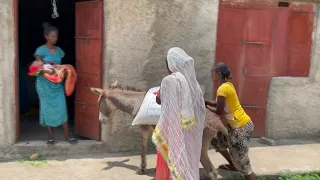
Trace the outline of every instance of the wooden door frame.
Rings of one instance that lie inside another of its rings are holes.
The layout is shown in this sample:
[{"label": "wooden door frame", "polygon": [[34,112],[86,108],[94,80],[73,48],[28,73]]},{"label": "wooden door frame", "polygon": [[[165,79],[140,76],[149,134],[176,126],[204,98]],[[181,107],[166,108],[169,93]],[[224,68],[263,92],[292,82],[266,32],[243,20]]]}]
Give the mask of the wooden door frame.
[{"label": "wooden door frame", "polygon": [[[12,0],[12,11],[13,23],[14,55],[14,84],[13,82],[14,90],[14,112],[15,134],[15,139],[16,143],[19,139],[20,135],[20,115],[19,111],[20,111],[19,90],[19,71],[18,67],[19,63],[18,58],[19,60],[19,28],[18,23],[19,25],[18,12],[19,11],[18,6],[19,0]],[[101,85],[104,86],[104,75],[105,69],[104,64],[104,58],[106,57],[104,49],[105,41],[106,40],[105,35],[105,21],[104,14],[105,16],[104,7],[104,0],[86,0],[89,1],[102,1],[103,6],[102,11],[102,29],[101,58]],[[101,138],[101,127],[100,129],[100,140]]]},{"label": "wooden door frame", "polygon": [[[101,27],[102,25],[101,32],[102,30],[101,39],[101,63],[100,61],[101,68],[101,73],[100,71],[101,80],[100,78],[101,84],[101,88],[104,88],[104,74],[106,69],[105,66],[105,60],[106,54],[104,49],[106,42],[105,24],[105,14],[104,9],[105,1],[103,0],[96,0],[98,1],[102,1],[102,8]],[[99,138],[98,140],[101,141],[102,137],[102,126],[100,123]],[[100,109],[100,103],[99,106],[99,111]]]},{"label": "wooden door frame", "polygon": [[[101,73],[100,71],[101,80],[100,78],[101,84],[101,88],[104,88],[104,77],[105,69],[106,69],[104,65],[105,65],[104,59],[106,56],[104,49],[106,41],[105,34],[106,36],[105,29],[105,14],[104,9],[105,1],[103,0],[96,0],[98,1],[102,1],[102,8],[101,26],[102,26],[101,31],[102,31],[101,34],[102,38],[101,36],[101,63],[100,61],[101,69]],[[102,137],[101,138],[102,132],[102,127],[100,123],[99,138],[98,140],[101,141]],[[100,110],[100,103],[99,105],[98,104]]]},{"label": "wooden door frame", "polygon": [[20,116],[19,111],[20,111],[19,92],[19,71],[18,67],[19,63],[18,59],[19,59],[19,39],[18,32],[19,34],[18,19],[18,1],[20,0],[12,0],[12,5],[13,23],[14,43],[14,84],[13,82],[14,90],[14,106],[15,104],[14,111],[15,133],[15,141],[17,142],[19,138],[20,134]]},{"label": "wooden door frame", "polygon": [[[101,88],[104,88],[104,77],[105,69],[106,69],[104,65],[105,65],[104,58],[106,57],[104,49],[105,43],[106,45],[106,41],[105,34],[106,36],[105,29],[105,14],[104,9],[105,1],[103,0],[93,0],[96,1],[102,1],[102,7],[101,14],[102,12],[101,23],[101,55],[100,54],[101,58],[100,63],[101,67],[100,78]],[[98,140],[101,141],[102,137],[101,138],[102,132],[102,127],[100,123],[99,136]],[[100,103],[98,106],[100,110]]]}]

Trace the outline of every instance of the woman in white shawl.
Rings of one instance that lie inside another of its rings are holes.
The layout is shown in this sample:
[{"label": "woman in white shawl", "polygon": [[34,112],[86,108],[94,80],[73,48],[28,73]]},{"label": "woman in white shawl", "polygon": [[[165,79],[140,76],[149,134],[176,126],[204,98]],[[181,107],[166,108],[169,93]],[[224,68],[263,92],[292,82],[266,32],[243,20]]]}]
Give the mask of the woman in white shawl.
[{"label": "woman in white shawl", "polygon": [[[174,47],[169,50],[167,56],[167,62],[168,68],[171,73],[162,80],[160,91],[161,115],[160,119],[156,127],[152,137],[158,151],[157,170],[156,180],[165,180],[169,179],[178,180],[199,180],[199,166],[202,143],[202,139],[205,117],[205,106],[202,92],[196,78],[194,67],[194,62],[193,58],[189,56],[180,48]],[[166,166],[161,167],[161,161],[163,161]],[[167,172],[167,176],[162,174]]]}]

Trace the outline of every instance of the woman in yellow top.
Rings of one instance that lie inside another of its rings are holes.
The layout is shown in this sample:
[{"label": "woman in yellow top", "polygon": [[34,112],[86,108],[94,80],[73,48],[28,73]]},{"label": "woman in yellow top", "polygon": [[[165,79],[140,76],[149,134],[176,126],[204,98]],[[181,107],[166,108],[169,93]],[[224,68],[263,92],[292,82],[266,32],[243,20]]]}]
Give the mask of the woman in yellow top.
[{"label": "woman in yellow top", "polygon": [[[222,63],[217,63],[211,71],[213,77],[213,81],[220,85],[217,91],[217,101],[206,101],[206,107],[213,112],[219,115],[226,125],[227,122],[228,136],[224,136],[220,131],[217,136],[212,140],[212,145],[215,147],[216,151],[221,153],[225,157],[229,164],[227,165],[222,165],[218,168],[236,171],[241,171],[245,176],[246,180],[254,180],[255,176],[253,172],[250,164],[250,160],[248,155],[250,138],[252,133],[254,129],[254,126],[250,118],[246,113],[242,107],[240,103],[235,89],[233,85],[229,80],[232,78],[231,73],[229,69],[226,64]],[[231,110],[231,114],[225,112],[224,107],[227,106]]]}]

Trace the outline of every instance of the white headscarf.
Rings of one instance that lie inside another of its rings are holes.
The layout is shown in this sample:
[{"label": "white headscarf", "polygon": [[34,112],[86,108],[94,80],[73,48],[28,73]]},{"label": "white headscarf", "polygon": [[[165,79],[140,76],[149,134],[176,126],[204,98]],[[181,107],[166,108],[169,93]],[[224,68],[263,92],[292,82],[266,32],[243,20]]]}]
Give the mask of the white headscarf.
[{"label": "white headscarf", "polygon": [[160,92],[161,104],[161,116],[153,135],[153,140],[158,150],[166,161],[170,169],[173,180],[199,180],[199,166],[201,151],[203,130],[205,118],[205,106],[202,91],[196,79],[196,76],[194,68],[194,60],[189,56],[180,48],[174,47],[168,51],[167,58],[169,70],[173,73],[162,80]]}]

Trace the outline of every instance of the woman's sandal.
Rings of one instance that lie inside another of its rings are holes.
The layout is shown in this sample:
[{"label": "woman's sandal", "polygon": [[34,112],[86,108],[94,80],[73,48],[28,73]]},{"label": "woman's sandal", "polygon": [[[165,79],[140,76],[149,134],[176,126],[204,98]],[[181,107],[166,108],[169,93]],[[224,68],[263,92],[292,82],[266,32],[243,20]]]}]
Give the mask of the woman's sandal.
[{"label": "woman's sandal", "polygon": [[233,167],[230,166],[232,165],[226,164],[222,164],[224,165],[220,165],[218,168],[220,169],[232,171],[237,171],[237,169]]},{"label": "woman's sandal", "polygon": [[76,138],[70,138],[66,140],[71,144],[77,144],[78,142]]},{"label": "woman's sandal", "polygon": [[48,145],[54,145],[55,144],[55,140],[53,139],[49,139],[47,142]]}]

